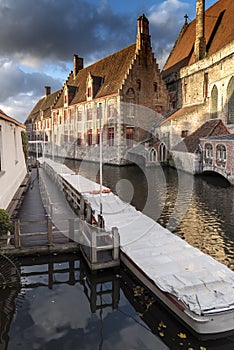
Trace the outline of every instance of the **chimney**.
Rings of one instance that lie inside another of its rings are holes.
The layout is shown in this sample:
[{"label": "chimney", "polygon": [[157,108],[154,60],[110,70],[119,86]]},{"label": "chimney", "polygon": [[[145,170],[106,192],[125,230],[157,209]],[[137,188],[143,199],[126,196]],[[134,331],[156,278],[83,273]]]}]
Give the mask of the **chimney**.
[{"label": "chimney", "polygon": [[204,58],[206,54],[206,42],[204,34],[205,20],[205,0],[197,0],[196,5],[196,38],[195,42],[194,49],[195,60],[196,62]]},{"label": "chimney", "polygon": [[142,14],[138,19],[138,31],[137,36],[136,49],[137,51],[141,49],[146,42],[147,40],[150,44],[149,26],[149,22],[147,18],[146,18],[144,14]]},{"label": "chimney", "polygon": [[45,95],[47,96],[51,94],[51,87],[49,86],[45,86]]},{"label": "chimney", "polygon": [[74,78],[75,78],[80,70],[83,69],[83,58],[78,57],[78,55],[74,54],[74,67],[73,72]]}]

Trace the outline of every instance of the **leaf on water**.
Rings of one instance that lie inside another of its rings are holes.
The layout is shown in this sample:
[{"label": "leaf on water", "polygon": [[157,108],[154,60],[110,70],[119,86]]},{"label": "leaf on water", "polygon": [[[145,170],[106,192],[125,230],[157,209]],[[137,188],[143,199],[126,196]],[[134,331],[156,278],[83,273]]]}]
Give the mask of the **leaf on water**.
[{"label": "leaf on water", "polygon": [[185,334],[181,332],[178,334],[177,333],[178,337],[181,337],[179,338],[183,339],[187,338],[186,334]]}]

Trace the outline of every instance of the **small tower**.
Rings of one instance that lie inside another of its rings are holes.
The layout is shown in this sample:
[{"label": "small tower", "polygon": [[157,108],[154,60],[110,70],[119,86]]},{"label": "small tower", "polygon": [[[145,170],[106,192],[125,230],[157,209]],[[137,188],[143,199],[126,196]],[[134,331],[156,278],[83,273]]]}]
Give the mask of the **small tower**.
[{"label": "small tower", "polygon": [[149,44],[149,48],[151,45],[150,41],[149,28],[149,22],[147,18],[146,18],[144,14],[142,14],[138,19],[138,28],[136,44],[136,51],[141,50],[145,44]]},{"label": "small tower", "polygon": [[205,0],[197,0],[196,5],[196,38],[195,42],[194,49],[195,60],[196,62],[204,58],[206,54],[206,42],[204,33],[205,23]]}]

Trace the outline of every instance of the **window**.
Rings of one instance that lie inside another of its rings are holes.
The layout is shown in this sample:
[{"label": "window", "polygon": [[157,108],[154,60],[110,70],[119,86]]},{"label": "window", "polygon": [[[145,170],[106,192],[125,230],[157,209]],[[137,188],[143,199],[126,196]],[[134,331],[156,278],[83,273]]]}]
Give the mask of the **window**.
[{"label": "window", "polygon": [[87,120],[92,120],[92,110],[90,107],[87,111]]},{"label": "window", "polygon": [[216,150],[216,162],[218,166],[222,166],[225,167],[226,163],[226,147],[223,145],[217,145]]},{"label": "window", "polygon": [[132,147],[133,145],[134,132],[134,128],[130,127],[127,127],[126,130],[126,143],[127,147]]},{"label": "window", "polygon": [[228,101],[227,122],[229,124],[234,124],[234,77],[232,77],[228,85],[227,91],[227,95]]},{"label": "window", "polygon": [[211,96],[211,119],[213,119],[217,118],[218,102],[218,90],[215,84],[212,89]]},{"label": "window", "polygon": [[185,80],[184,85],[184,100],[186,104],[187,101],[187,83]]},{"label": "window", "polygon": [[78,133],[77,142],[77,146],[81,146],[82,144],[82,134],[80,133]]},{"label": "window", "polygon": [[149,154],[149,162],[156,162],[157,160],[157,152],[155,148],[151,148]]},{"label": "window", "polygon": [[87,140],[88,146],[91,146],[92,144],[92,129],[89,129],[87,133]]},{"label": "window", "polygon": [[182,138],[184,138],[188,136],[188,130],[182,130],[181,135]]},{"label": "window", "polygon": [[112,127],[113,128],[108,128],[108,142],[109,146],[114,146],[114,128]]},{"label": "window", "polygon": [[82,121],[82,111],[78,111],[78,121]]},{"label": "window", "polygon": [[88,97],[91,97],[91,87],[88,87],[88,89],[87,93]]},{"label": "window", "polygon": [[205,164],[212,164],[213,156],[213,148],[211,144],[205,144],[205,149],[204,156]]},{"label": "window", "polygon": [[153,87],[154,85],[154,92],[157,92],[158,90],[158,86],[157,82],[154,82]]},{"label": "window", "polygon": [[166,145],[162,142],[159,147],[158,151],[159,155],[159,161],[162,161],[163,162],[167,160],[167,150]]},{"label": "window", "polygon": [[204,98],[207,98],[208,94],[208,83],[209,85],[208,73],[205,73],[204,76],[204,85],[203,92]]},{"label": "window", "polygon": [[110,118],[114,118],[115,111],[115,107],[112,103],[110,106],[109,104],[109,113],[108,117]]},{"label": "window", "polygon": [[137,90],[140,91],[141,89],[141,80],[138,79],[137,82]]}]

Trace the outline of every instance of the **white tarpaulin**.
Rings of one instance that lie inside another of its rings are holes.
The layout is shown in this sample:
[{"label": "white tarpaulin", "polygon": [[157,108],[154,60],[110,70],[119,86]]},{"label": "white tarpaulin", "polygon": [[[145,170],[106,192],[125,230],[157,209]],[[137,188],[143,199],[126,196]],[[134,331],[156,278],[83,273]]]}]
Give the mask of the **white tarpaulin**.
[{"label": "white tarpaulin", "polygon": [[[106,228],[118,227],[120,238],[121,249],[134,263],[138,265],[159,288],[174,295],[197,314],[201,314],[206,311],[224,308],[234,307],[234,272],[229,269],[224,265],[197,249],[191,246],[186,242],[163,227],[150,218],[138,211],[131,205],[123,202],[120,198],[112,193],[103,193],[101,197],[103,214]],[[91,192],[100,188],[98,184],[86,179],[79,175],[64,175],[63,177],[82,194],[90,203],[95,212],[95,216],[99,215],[100,201],[100,194]]]}]

